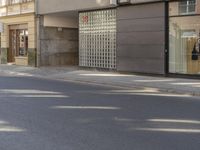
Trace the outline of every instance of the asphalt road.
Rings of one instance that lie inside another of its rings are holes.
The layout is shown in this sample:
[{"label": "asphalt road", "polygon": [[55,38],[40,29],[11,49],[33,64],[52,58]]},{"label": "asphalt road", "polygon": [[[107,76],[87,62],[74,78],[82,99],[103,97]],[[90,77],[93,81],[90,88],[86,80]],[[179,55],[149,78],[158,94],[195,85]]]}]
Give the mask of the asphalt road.
[{"label": "asphalt road", "polygon": [[142,89],[133,89],[129,90],[116,88],[85,84],[41,79],[25,77],[10,77],[0,76],[0,150],[200,150],[200,98],[181,95],[166,94],[161,92]]}]

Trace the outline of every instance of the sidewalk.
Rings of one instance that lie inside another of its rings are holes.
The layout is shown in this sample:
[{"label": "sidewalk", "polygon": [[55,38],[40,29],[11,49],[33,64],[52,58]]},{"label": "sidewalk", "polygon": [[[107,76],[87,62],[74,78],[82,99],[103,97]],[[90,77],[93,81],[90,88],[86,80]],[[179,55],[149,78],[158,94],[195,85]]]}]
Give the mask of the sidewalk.
[{"label": "sidewalk", "polygon": [[200,80],[194,79],[169,78],[161,77],[143,76],[130,74],[130,75],[125,74],[121,74],[114,72],[107,72],[92,70],[85,70],[81,68],[75,67],[46,67],[38,68],[26,67],[11,65],[0,65],[0,75],[13,76],[24,76],[37,77],[51,79],[56,79],[76,82],[80,82],[98,84],[110,86],[115,86],[125,88],[134,88],[138,87],[143,88],[150,88],[164,92],[167,92],[181,94],[185,94],[197,96],[200,96]]}]

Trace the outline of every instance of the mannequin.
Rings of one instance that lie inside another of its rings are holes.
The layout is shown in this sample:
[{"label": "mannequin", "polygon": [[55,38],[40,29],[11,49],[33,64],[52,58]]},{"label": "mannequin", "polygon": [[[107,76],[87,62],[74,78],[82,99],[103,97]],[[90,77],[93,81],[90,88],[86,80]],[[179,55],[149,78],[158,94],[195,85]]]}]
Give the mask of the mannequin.
[{"label": "mannequin", "polygon": [[198,37],[197,41],[194,45],[192,52],[192,60],[198,60],[198,56],[200,52],[200,32],[199,35],[199,39]]}]

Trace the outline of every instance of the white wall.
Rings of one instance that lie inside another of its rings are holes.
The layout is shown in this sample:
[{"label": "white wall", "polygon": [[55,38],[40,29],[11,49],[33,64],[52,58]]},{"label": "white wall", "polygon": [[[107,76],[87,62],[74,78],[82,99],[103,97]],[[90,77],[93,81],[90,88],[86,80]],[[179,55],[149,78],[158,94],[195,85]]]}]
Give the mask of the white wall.
[{"label": "white wall", "polygon": [[59,12],[71,11],[76,10],[93,9],[98,8],[109,7],[110,5],[110,0],[37,0],[38,12],[38,14],[45,14]]},{"label": "white wall", "polygon": [[141,3],[152,2],[163,1],[165,0],[131,0],[131,3]]},{"label": "white wall", "polygon": [[[79,10],[83,10],[104,8],[111,7],[115,7],[114,2],[115,4],[117,0],[37,0],[37,10],[38,14],[46,14],[50,13],[61,12]],[[161,1],[166,1],[164,0],[131,0],[131,3],[135,4],[138,3],[154,2]]]},{"label": "white wall", "polygon": [[75,18],[63,16],[46,15],[44,15],[44,16],[44,26],[49,27],[56,27],[71,28],[78,28],[78,18],[74,17]]}]

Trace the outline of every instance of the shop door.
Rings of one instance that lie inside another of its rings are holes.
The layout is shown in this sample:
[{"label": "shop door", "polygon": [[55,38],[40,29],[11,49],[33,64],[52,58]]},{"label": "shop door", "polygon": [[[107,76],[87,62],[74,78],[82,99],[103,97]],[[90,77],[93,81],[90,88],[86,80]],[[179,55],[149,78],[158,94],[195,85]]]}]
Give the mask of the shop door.
[{"label": "shop door", "polygon": [[28,43],[28,31],[25,29],[18,29],[20,30],[16,29],[18,30],[10,30],[10,43],[9,48],[10,46],[8,53],[8,62],[15,62],[15,57],[21,56],[25,56],[27,55]]},{"label": "shop door", "polygon": [[16,47],[16,30],[10,30],[10,37],[9,35],[10,39],[9,45],[8,56],[8,62],[14,62],[14,59]]}]

